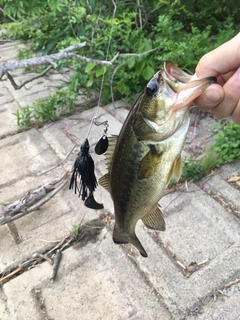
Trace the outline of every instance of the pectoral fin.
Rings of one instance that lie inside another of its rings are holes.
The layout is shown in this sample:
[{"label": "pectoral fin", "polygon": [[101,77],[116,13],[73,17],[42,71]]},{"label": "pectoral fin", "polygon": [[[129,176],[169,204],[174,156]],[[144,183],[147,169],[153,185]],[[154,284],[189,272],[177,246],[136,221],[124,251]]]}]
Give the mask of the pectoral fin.
[{"label": "pectoral fin", "polygon": [[142,218],[143,223],[149,228],[161,231],[165,231],[165,222],[160,209],[158,205],[156,207]]},{"label": "pectoral fin", "polygon": [[177,181],[180,179],[182,171],[182,159],[180,155],[173,163],[168,175],[166,185],[168,185],[172,177],[173,178]]},{"label": "pectoral fin", "polygon": [[154,145],[152,145],[149,151],[142,160],[139,165],[138,172],[138,177],[140,180],[143,179],[153,176],[158,169],[161,161],[162,155],[163,153],[157,151]]}]

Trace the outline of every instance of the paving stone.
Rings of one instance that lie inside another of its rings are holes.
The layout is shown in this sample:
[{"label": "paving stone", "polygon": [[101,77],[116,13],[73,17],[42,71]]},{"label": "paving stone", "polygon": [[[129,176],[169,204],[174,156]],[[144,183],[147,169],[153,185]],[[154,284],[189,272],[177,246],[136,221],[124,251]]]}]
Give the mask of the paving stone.
[{"label": "paving stone", "polygon": [[240,225],[235,217],[231,215],[217,202],[195,185],[189,184],[189,192],[180,192],[168,197],[168,196],[160,202],[165,213],[167,227],[165,232],[161,234],[161,240],[169,251],[179,259],[184,265],[188,265],[192,262],[199,263],[207,259],[212,260],[223,251],[236,242],[240,242]]},{"label": "paving stone", "polygon": [[[34,80],[28,83],[18,90],[15,90],[10,82],[11,81],[5,81],[5,85],[11,92],[11,93],[16,100],[22,99],[27,96],[31,95],[35,93],[41,93],[45,91],[47,91],[49,95],[54,92],[56,91],[56,86],[63,83],[62,82],[59,76],[49,74],[51,75],[43,77]],[[15,82],[19,85],[20,85],[24,82],[38,75],[37,73],[29,73],[21,74],[17,73],[13,75]],[[31,100],[34,101],[34,99]]]},{"label": "paving stone", "polygon": [[201,111],[197,108],[193,108],[190,113],[190,125],[185,144],[184,149],[186,151],[194,157],[202,156],[208,148],[212,146],[214,142],[213,136],[216,132],[213,132],[214,125],[217,121],[211,115],[210,117],[208,113]]},{"label": "paving stone", "polygon": [[147,279],[163,299],[164,303],[170,311],[174,319],[178,320],[183,319],[201,305],[218,290],[222,290],[225,284],[232,280],[235,280],[239,273],[240,253],[239,245],[233,246],[224,251],[204,267],[194,273],[188,278],[184,276],[179,267],[168,258],[164,249],[158,247],[151,237],[147,235],[139,227],[138,234],[146,250],[149,254],[148,259],[137,258],[137,263],[141,271],[145,275]]},{"label": "paving stone", "polygon": [[[60,191],[54,198],[44,205],[43,210],[33,212],[15,221],[15,225],[17,230],[19,239],[20,239],[19,243],[15,243],[9,232],[7,225],[1,226],[1,238],[5,245],[1,249],[0,253],[2,258],[0,262],[0,266],[1,272],[6,269],[10,269],[27,260],[31,257],[33,253],[39,251],[41,252],[52,246],[56,242],[69,235],[72,227],[71,223],[68,221],[71,216],[71,207],[68,206],[64,198],[64,193]],[[10,247],[12,252],[8,253],[8,252]]]},{"label": "paving stone", "polygon": [[[49,317],[53,319],[90,319],[130,319],[139,320],[143,319],[150,320],[159,319],[159,314],[163,320],[171,319],[171,316],[162,303],[160,298],[156,296],[154,291],[136,271],[133,265],[126,257],[120,247],[113,245],[110,235],[103,229],[100,239],[95,243],[90,243],[86,246],[77,250],[70,248],[64,251],[56,280],[52,283],[49,279],[51,272],[51,267],[48,263],[44,263],[26,272],[2,286],[4,294],[7,298],[7,306],[11,319],[42,319],[41,309],[36,297],[36,293],[39,293],[46,309],[45,317]],[[126,287],[126,276],[128,284]],[[31,318],[27,317],[30,313]]]},{"label": "paving stone", "polygon": [[126,109],[128,108],[129,110],[131,106],[127,104],[124,100],[118,100],[113,103],[109,103],[107,106],[103,107],[103,108],[118,120],[122,123],[124,122],[129,112],[130,111]]},{"label": "paving stone", "polygon": [[240,294],[239,285],[234,285],[229,288],[217,293],[209,302],[206,306],[199,311],[195,316],[189,318],[188,320],[195,320],[193,319],[200,320],[239,320],[239,312]]},{"label": "paving stone", "polygon": [[5,81],[2,81],[2,85],[0,91],[0,109],[1,111],[5,109],[5,104],[9,104],[9,103],[14,101],[14,99],[12,95],[5,85]]},{"label": "paving stone", "polygon": [[[1,248],[0,253],[0,272],[10,269],[29,259],[36,252],[43,252],[52,247],[56,243],[70,234],[73,225],[79,225],[84,223],[87,221],[98,218],[98,215],[106,211],[107,209],[96,211],[85,207],[81,199],[71,191],[68,188],[69,184],[68,183],[62,191],[61,191],[42,207],[42,210],[33,212],[19,219],[14,222],[18,233],[19,243],[15,243],[7,225],[0,226],[0,230],[1,238],[4,244]],[[27,191],[35,182],[29,179],[22,179],[25,180],[24,186]],[[94,197],[101,203],[101,199],[98,194]],[[11,195],[16,199],[15,193]],[[104,202],[106,208],[106,199]]]},{"label": "paving stone", "polygon": [[240,191],[235,187],[226,181],[231,177],[234,176],[239,176],[240,174],[240,161],[235,161],[234,163],[227,165],[224,166],[220,169],[213,175],[203,180],[203,185],[206,189],[211,191],[215,193],[221,194],[227,203],[232,204],[236,207],[239,212],[240,208]]},{"label": "paving stone", "polygon": [[17,53],[20,48],[25,48],[26,46],[18,41],[12,41],[1,44],[1,58],[2,58],[4,62],[9,62],[16,61]]},{"label": "paving stone", "polygon": [[13,113],[19,108],[19,105],[14,101],[12,102],[11,102],[0,105],[0,139],[1,139],[9,135],[12,135],[18,132],[17,122],[17,118],[16,117]]},{"label": "paving stone", "polygon": [[[110,235],[103,229],[102,234],[103,238],[95,244],[88,245],[80,250],[74,252],[74,249],[70,249],[64,252],[63,260],[63,264],[59,270],[58,281],[53,284],[42,287],[42,295],[46,302],[47,314],[54,319],[57,319],[64,315],[64,319],[118,319],[132,319],[136,320],[145,319],[159,319],[159,314],[164,320],[171,319],[170,315],[153,291],[136,271],[134,267],[131,263],[125,256],[121,248],[113,245]],[[70,291],[72,299],[68,299]],[[127,280],[128,285],[126,285],[126,276]]]},{"label": "paving stone", "polygon": [[8,311],[6,305],[7,298],[4,294],[2,290],[2,288],[0,288],[0,302],[1,300],[0,306],[0,310],[1,320],[8,320],[10,319]]},{"label": "paving stone", "polygon": [[0,180],[0,186],[7,185],[13,181],[19,179],[24,176],[36,175],[50,168],[58,163],[58,159],[50,147],[45,141],[40,133],[36,129],[33,129],[20,133],[17,135],[8,137],[4,139],[0,140],[0,159],[1,157],[0,168],[1,173]]},{"label": "paving stone", "polygon": [[11,281],[3,285],[3,290],[4,294],[7,298],[6,305],[9,315],[9,319],[14,320],[20,320],[24,319],[29,320],[35,319],[38,320],[42,320],[44,315],[42,312],[40,307],[41,305],[37,300],[35,292],[35,288],[44,281],[49,281],[49,276],[51,273],[51,267],[49,263],[44,263],[34,268],[29,271],[24,273]]}]

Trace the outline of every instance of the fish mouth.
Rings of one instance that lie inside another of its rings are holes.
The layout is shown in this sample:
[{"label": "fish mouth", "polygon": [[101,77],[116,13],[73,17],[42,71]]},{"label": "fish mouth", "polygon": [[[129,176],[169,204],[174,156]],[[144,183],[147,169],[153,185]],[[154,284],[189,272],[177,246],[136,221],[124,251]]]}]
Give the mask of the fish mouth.
[{"label": "fish mouth", "polygon": [[171,88],[176,92],[177,86],[180,83],[186,83],[190,81],[192,76],[192,75],[189,74],[185,72],[172,62],[170,61],[166,61],[164,64],[162,71],[162,76]]},{"label": "fish mouth", "polygon": [[164,65],[162,71],[162,76],[165,81],[173,91],[177,94],[177,98],[178,102],[172,105],[172,111],[175,112],[179,110],[184,108],[189,109],[189,108],[194,100],[196,98],[206,90],[208,86],[216,82],[216,77],[208,77],[196,80],[191,80],[192,76],[179,68],[171,61],[164,62]]}]

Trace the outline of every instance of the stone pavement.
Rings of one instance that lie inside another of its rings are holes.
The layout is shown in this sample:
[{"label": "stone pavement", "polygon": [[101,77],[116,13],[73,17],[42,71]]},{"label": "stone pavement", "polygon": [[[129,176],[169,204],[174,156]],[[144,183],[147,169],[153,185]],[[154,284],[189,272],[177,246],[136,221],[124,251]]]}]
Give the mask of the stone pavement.
[{"label": "stone pavement", "polygon": [[[235,320],[240,319],[239,305],[240,301],[240,192],[236,185],[228,182],[229,177],[240,176],[239,161],[221,168],[202,180],[199,184],[191,183],[165,195],[160,202],[163,209],[167,227],[165,233],[146,230],[140,222],[137,227],[137,233],[149,255],[146,259],[141,257],[136,249],[129,245],[114,245],[111,236],[113,207],[109,194],[99,186],[96,192],[96,199],[104,204],[104,209],[97,211],[86,208],[74,192],[68,190],[68,184],[38,211],[33,212],[6,225],[0,226],[0,281],[9,274],[16,272],[16,276],[1,282],[0,293],[0,320],[40,319],[69,320],[79,319],[90,320],[154,320],[182,319],[195,320]],[[40,186],[51,181],[71,168],[79,149],[75,145],[79,145],[85,137],[93,115],[102,114],[100,119],[109,121],[109,134],[118,134],[127,113],[126,104],[122,101],[100,108],[94,108],[45,125],[40,128],[18,133],[12,112],[39,97],[46,97],[53,89],[51,85],[61,79],[54,74],[19,91],[15,91],[7,80],[1,82],[0,91],[3,95],[0,99],[0,198],[1,208]],[[46,261],[40,260],[36,265],[33,260],[37,253],[49,253],[62,241],[68,238],[74,225],[80,225],[97,218],[105,220],[101,232],[83,243],[68,243],[61,249],[62,257],[55,281],[51,281],[52,266]],[[204,148],[209,141],[212,133],[211,125],[214,120],[206,116],[197,118],[194,114],[185,150],[189,151]],[[14,59],[17,49],[10,43],[1,46],[1,56]],[[89,138],[92,150],[103,129],[94,125]],[[105,171],[103,157],[97,157],[93,153],[98,179]],[[16,72],[19,81],[27,76]]]}]

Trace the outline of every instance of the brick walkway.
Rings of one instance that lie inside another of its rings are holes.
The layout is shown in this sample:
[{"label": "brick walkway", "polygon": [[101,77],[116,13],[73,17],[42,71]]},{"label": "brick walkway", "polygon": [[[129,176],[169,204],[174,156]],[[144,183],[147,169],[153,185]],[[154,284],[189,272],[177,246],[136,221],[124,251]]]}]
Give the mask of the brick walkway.
[{"label": "brick walkway", "polygon": [[[47,262],[42,262],[36,265],[29,265],[0,287],[0,308],[1,320],[19,320],[36,319],[72,320],[76,319],[93,320],[166,320],[170,319],[225,320],[239,320],[240,288],[239,282],[240,278],[240,191],[226,181],[230,176],[240,176],[240,162],[235,162],[221,168],[211,175],[203,179],[199,185],[189,182],[188,187],[168,194],[161,201],[168,230],[159,233],[147,231],[140,222],[137,227],[137,233],[149,255],[146,260],[130,245],[118,246],[113,243],[110,229],[106,225],[94,241],[90,240],[83,244],[68,245],[62,252],[62,258],[55,281],[51,281],[52,266]],[[80,143],[85,138],[91,119],[97,112],[101,114],[101,119],[109,121],[109,133],[114,134],[118,133],[128,112],[123,101],[117,102],[116,108],[111,105],[98,109],[94,108],[36,129],[18,133],[13,114],[16,109],[41,97],[45,97],[53,90],[52,83],[62,79],[57,75],[53,75],[32,83],[18,91],[14,90],[6,79],[1,82],[0,91],[3,95],[0,99],[0,204],[5,205],[18,199],[31,189],[35,189],[59,176],[71,168],[78,152],[78,148],[74,149],[68,158],[59,166],[76,144]],[[95,219],[103,215],[111,217],[113,206],[109,194],[99,186],[96,192],[97,201],[104,203],[104,210],[94,211],[86,208],[78,197],[66,186],[39,211],[33,212],[7,225],[0,226],[0,272],[2,276],[17,269],[35,257],[37,253],[46,253],[69,236],[73,226]],[[211,118],[205,116],[198,121],[197,131],[193,141],[190,130],[185,150],[190,150],[193,146],[198,147],[211,135]],[[1,56],[14,60],[17,48],[11,43],[1,45]],[[105,171],[103,157],[94,156],[98,179]],[[90,136],[90,145],[94,145],[102,132],[102,128],[94,126]],[[29,76],[16,72],[17,81],[21,81]],[[49,172],[43,173],[55,166],[57,167]],[[192,123],[197,120],[193,117]]]}]

